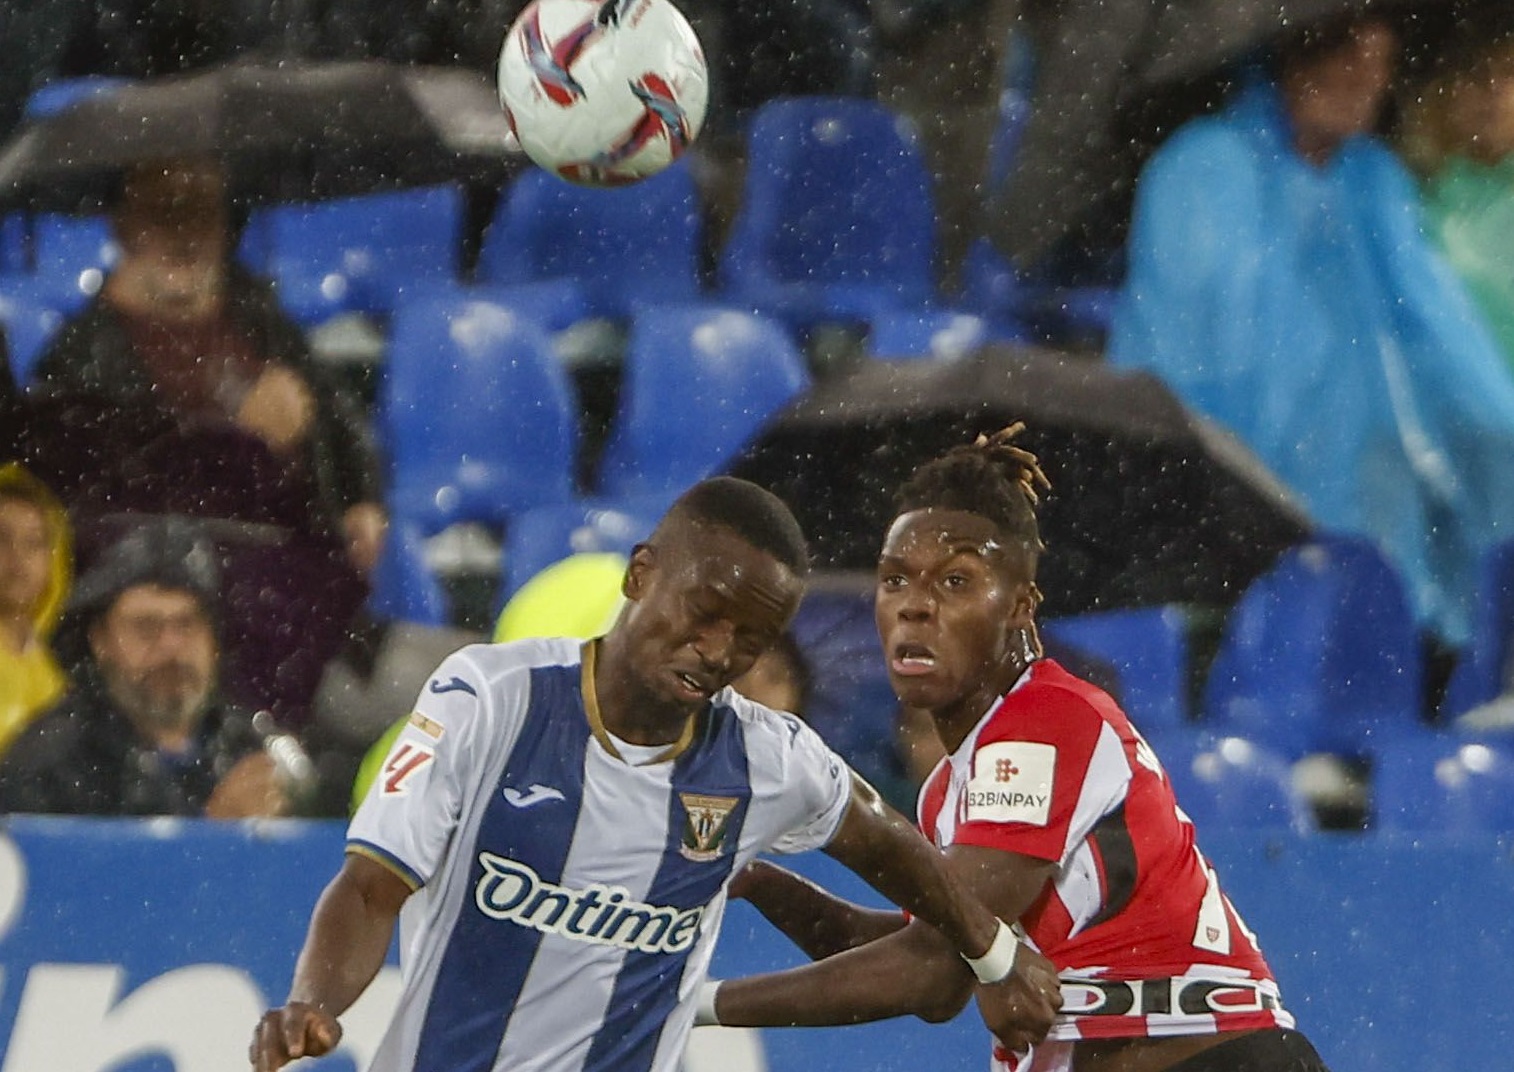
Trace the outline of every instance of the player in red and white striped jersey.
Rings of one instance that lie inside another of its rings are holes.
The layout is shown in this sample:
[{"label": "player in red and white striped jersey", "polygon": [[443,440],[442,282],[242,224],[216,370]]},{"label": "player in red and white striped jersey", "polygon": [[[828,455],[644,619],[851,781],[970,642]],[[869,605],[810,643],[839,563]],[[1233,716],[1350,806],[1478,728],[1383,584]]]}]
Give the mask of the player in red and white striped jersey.
[{"label": "player in red and white striped jersey", "polygon": [[[1110,696],[1042,656],[1036,629],[1037,488],[1048,486],[1035,457],[1013,445],[1018,424],[921,466],[904,488],[880,558],[875,612],[892,683],[903,704],[929,711],[947,754],[921,790],[920,824],[989,908],[1022,924],[1030,941],[1055,963],[1062,980],[1062,1011],[1050,1035],[1029,1054],[995,1048],[994,1068],[1019,1072],[1323,1072],[1325,1066],[1288,1014],[1256,941],[1222,891],[1152,750]],[[739,1025],[846,1023],[908,1013],[936,1019],[956,1014],[972,992],[973,978],[925,924],[847,904],[779,868],[759,861],[732,886],[818,960],[802,969],[721,983],[714,1006],[720,1022]]]}]

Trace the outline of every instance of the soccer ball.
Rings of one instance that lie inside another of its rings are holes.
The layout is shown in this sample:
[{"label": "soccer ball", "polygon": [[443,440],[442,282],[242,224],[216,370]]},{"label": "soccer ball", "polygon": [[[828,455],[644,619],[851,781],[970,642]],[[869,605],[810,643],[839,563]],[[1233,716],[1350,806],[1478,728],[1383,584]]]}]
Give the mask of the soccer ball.
[{"label": "soccer ball", "polygon": [[698,39],[684,16],[669,0],[531,0],[505,35],[498,67],[499,96],[511,129],[524,152],[537,164],[571,182],[595,186],[626,185],[665,169],[693,143],[704,120],[708,94],[707,66]]}]

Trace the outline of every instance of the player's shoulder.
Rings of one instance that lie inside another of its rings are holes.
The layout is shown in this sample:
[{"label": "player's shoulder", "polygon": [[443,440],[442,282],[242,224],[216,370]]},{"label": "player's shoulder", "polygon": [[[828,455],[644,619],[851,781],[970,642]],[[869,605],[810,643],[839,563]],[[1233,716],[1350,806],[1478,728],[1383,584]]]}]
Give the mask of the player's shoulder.
[{"label": "player's shoulder", "polygon": [[1028,713],[1058,720],[1087,720],[1091,722],[1102,722],[1120,717],[1118,704],[1110,695],[1092,683],[1068,671],[1053,659],[1043,657],[1034,663],[1027,679],[1008,696],[1000,711],[1003,718],[1022,718]]},{"label": "player's shoulder", "polygon": [[796,754],[803,754],[817,762],[828,761],[833,751],[817,731],[796,714],[767,707],[728,687],[714,697],[711,716],[716,720],[717,732],[722,723],[738,728],[743,738],[748,759],[761,763],[772,762],[784,767]]},{"label": "player's shoulder", "polygon": [[796,725],[803,726],[803,720],[794,714],[770,708],[741,694],[728,686],[713,698],[712,715],[717,719],[732,719],[748,733],[777,736],[790,734]]},{"label": "player's shoulder", "polygon": [[515,672],[554,667],[578,667],[582,661],[582,641],[574,638],[528,638],[499,643],[479,643],[468,645],[458,650],[450,660],[473,666],[487,677],[501,676]]}]

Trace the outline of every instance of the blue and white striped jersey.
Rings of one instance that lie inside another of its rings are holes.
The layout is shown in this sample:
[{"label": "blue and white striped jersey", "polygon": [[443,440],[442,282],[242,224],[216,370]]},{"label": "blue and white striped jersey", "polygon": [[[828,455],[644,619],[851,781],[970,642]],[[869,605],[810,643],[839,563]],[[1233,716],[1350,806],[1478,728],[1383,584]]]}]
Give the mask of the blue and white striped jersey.
[{"label": "blue and white striped jersey", "polygon": [[697,985],[706,977],[732,873],[762,851],[797,852],[822,846],[835,834],[849,801],[850,775],[845,763],[803,722],[723,690],[684,741],[654,752],[616,742],[604,729],[592,688],[594,646],[556,638],[470,647],[450,656],[433,675],[349,828],[348,850],[380,860],[416,887],[401,916],[402,994],[370,1072],[674,1072],[691,1028]]}]

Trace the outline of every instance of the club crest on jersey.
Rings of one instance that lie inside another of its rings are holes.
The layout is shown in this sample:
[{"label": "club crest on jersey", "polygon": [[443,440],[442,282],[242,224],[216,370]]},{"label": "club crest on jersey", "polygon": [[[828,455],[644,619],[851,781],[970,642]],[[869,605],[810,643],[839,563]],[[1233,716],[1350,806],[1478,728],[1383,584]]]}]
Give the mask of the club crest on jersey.
[{"label": "club crest on jersey", "polygon": [[679,796],[686,814],[679,852],[687,859],[697,862],[707,862],[717,859],[721,854],[731,814],[740,798],[679,792]]}]

